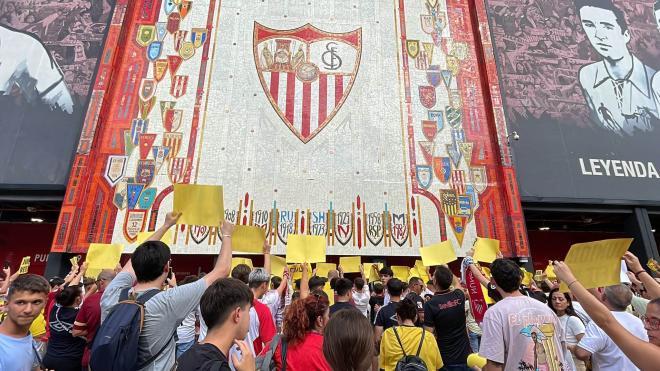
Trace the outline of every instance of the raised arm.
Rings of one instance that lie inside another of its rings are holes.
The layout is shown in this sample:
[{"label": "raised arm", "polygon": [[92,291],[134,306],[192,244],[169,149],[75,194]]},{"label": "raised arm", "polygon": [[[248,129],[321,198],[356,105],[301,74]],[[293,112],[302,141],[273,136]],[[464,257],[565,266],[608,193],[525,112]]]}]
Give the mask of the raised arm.
[{"label": "raised arm", "polygon": [[633,363],[639,368],[643,370],[649,370],[656,369],[658,364],[660,364],[660,348],[652,344],[642,340],[633,335],[628,331],[618,322],[607,308],[590,293],[584,287],[575,277],[568,266],[564,262],[558,261],[553,262],[555,272],[560,280],[566,283],[571,292],[578,300],[587,313],[591,318],[616,344]]},{"label": "raised arm", "polygon": [[660,297],[660,285],[642,266],[639,260],[635,255],[630,252],[626,252],[623,257],[629,270],[632,271],[635,276],[644,286],[647,292],[649,298],[655,298]]},{"label": "raised arm", "polygon": [[222,222],[221,231],[223,236],[220,253],[213,270],[204,276],[207,286],[219,279],[228,277],[231,269],[232,247],[232,243],[231,241],[234,229],[234,225],[226,220]]},{"label": "raised arm", "polygon": [[287,289],[289,278],[289,272],[288,267],[285,266],[282,276],[282,280],[278,288],[276,289],[279,297],[282,297]]},{"label": "raised arm", "polygon": [[304,261],[302,268],[302,275],[300,287],[300,299],[305,299],[310,293],[309,284],[309,280],[308,263]]},{"label": "raised arm", "polygon": [[[264,242],[263,246],[264,262],[264,269],[270,276],[271,272],[271,263],[270,259],[271,249],[271,245],[269,244],[267,238]],[[275,272],[274,275],[277,275],[281,272]]]},{"label": "raised arm", "polygon": [[75,276],[71,281],[70,284],[71,286],[75,286],[79,285],[81,280],[86,272],[88,265],[89,264],[85,261],[81,266],[78,273]]}]

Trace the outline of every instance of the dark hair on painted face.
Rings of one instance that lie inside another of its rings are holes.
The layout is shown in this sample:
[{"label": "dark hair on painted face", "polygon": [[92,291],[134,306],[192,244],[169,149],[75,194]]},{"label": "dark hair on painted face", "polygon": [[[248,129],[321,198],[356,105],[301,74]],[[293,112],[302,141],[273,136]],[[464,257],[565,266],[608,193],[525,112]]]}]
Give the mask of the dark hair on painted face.
[{"label": "dark hair on painted face", "polygon": [[209,329],[222,325],[227,319],[230,313],[238,307],[243,308],[247,305],[251,305],[253,298],[253,294],[243,282],[232,278],[224,278],[216,281],[207,288],[200,300],[200,308],[203,319]]},{"label": "dark hair on painted face", "polygon": [[396,297],[401,295],[404,290],[405,285],[402,281],[396,278],[391,278],[393,279],[388,280],[387,287],[389,294]]},{"label": "dark hair on painted face", "polygon": [[416,317],[418,313],[417,309],[417,305],[410,299],[406,298],[401,300],[396,310],[396,313],[403,321],[408,320],[415,321]]},{"label": "dark hair on painted face", "polygon": [[170,249],[166,244],[160,241],[146,241],[137,247],[131,258],[131,262],[138,282],[147,282],[155,280],[165,272],[165,267],[170,259]]},{"label": "dark hair on painted face", "polygon": [[57,304],[63,307],[68,307],[72,306],[77,298],[81,296],[82,292],[79,286],[67,286],[57,294],[56,299]]},{"label": "dark hair on painted face", "polygon": [[345,309],[336,312],[328,322],[324,330],[323,353],[332,370],[340,371],[363,371],[369,369],[371,362],[374,349],[374,338],[372,326],[366,318],[358,311]]},{"label": "dark hair on painted face", "polygon": [[629,29],[625,17],[625,13],[614,4],[612,0],[575,0],[575,6],[577,10],[578,14],[583,7],[593,7],[608,10],[613,12],[615,16],[617,24],[620,26],[622,34]]},{"label": "dark hair on painted face", "polygon": [[353,282],[348,279],[344,278],[339,278],[335,284],[335,290],[338,296],[344,296],[348,294],[351,290],[353,286]]},{"label": "dark hair on painted face", "polygon": [[436,266],[433,276],[436,284],[437,285],[436,289],[445,290],[449,289],[453,282],[453,275],[452,271],[448,268],[444,266]]},{"label": "dark hair on painted face", "polygon": [[34,274],[23,274],[18,276],[9,286],[7,296],[7,300],[11,300],[12,297],[15,293],[20,292],[39,293],[43,294],[48,295],[50,291],[50,286],[48,282],[44,277]]},{"label": "dark hair on painted face", "polygon": [[519,289],[522,279],[522,275],[519,267],[512,260],[500,258],[495,260],[491,265],[490,270],[491,270],[491,274],[497,285],[505,292],[510,293]]},{"label": "dark hair on painted face", "polygon": [[249,280],[249,274],[251,273],[251,269],[248,265],[244,264],[239,264],[231,270],[231,278],[237,279],[238,280],[246,284],[248,284]]},{"label": "dark hair on painted face", "polygon": [[[565,298],[568,304],[567,308],[565,309],[565,313],[570,316],[577,316],[577,315],[572,305],[572,301],[571,296],[567,293],[562,293]],[[554,304],[552,298],[554,293],[559,292],[559,288],[555,288],[551,290],[550,291],[548,298],[548,305],[552,311],[556,313],[557,315],[557,310],[555,309]]]}]

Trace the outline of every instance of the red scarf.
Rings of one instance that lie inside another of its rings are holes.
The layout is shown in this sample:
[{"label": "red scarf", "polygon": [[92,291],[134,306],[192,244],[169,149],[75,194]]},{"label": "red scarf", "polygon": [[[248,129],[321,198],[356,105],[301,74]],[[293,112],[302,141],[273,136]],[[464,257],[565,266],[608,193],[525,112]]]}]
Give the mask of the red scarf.
[{"label": "red scarf", "polygon": [[465,276],[466,282],[466,286],[468,290],[470,297],[470,307],[474,318],[477,323],[482,323],[484,315],[488,307],[485,301],[482,289],[481,284],[474,275],[470,269],[467,269]]}]

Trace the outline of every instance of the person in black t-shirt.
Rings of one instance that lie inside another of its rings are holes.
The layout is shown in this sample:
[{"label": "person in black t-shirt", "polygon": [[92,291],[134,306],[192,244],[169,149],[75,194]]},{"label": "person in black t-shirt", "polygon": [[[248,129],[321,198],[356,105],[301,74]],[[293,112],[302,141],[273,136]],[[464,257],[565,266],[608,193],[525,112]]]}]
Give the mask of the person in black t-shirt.
[{"label": "person in black t-shirt", "polygon": [[375,294],[369,299],[370,311],[370,321],[373,325],[377,313],[384,304],[384,288],[381,282],[375,282],[373,285],[372,292]]},{"label": "person in black t-shirt", "polygon": [[388,279],[387,288],[391,298],[388,304],[380,308],[376,316],[375,323],[375,339],[378,344],[380,341],[384,330],[399,324],[396,318],[396,313],[404,287],[404,283],[400,280],[396,278]]},{"label": "person in black t-shirt", "polygon": [[178,359],[178,370],[195,371],[205,371],[209,370],[230,371],[227,354],[233,345],[237,345],[241,354],[240,361],[236,354],[232,354],[232,362],[236,371],[250,371],[255,370],[255,360],[248,345],[244,340],[248,332],[250,321],[249,313],[253,300],[253,295],[246,285],[240,281],[232,278],[224,278],[216,281],[207,288],[200,301],[200,306],[202,317],[208,328],[207,336],[202,343],[195,344]]},{"label": "person in black t-shirt", "polygon": [[357,308],[349,302],[351,298],[352,292],[353,283],[349,279],[343,278],[339,278],[335,283],[335,288],[336,296],[335,303],[329,309],[329,313],[331,317],[335,312],[344,309],[352,309],[357,310]]},{"label": "person in black t-shirt", "polygon": [[45,368],[60,371],[80,371],[82,368],[82,359],[86,342],[84,339],[72,335],[75,319],[78,313],[81,302],[81,289],[78,285],[65,287],[56,297],[56,304],[52,307],[49,319],[50,336],[43,362]]},{"label": "person in black t-shirt", "polygon": [[451,289],[454,276],[449,268],[442,266],[437,266],[433,276],[434,285],[438,291],[430,301],[424,304],[425,319],[424,326],[427,330],[435,333],[445,367],[455,370],[470,370],[467,366],[467,357],[472,352],[466,328],[465,301],[465,295],[461,289]]},{"label": "person in black t-shirt", "polygon": [[417,277],[411,277],[409,281],[408,287],[410,292],[405,297],[413,301],[416,305],[418,314],[417,319],[416,326],[421,326],[424,321],[424,310],[423,306],[425,302],[421,295],[423,288],[423,282],[421,278]]}]

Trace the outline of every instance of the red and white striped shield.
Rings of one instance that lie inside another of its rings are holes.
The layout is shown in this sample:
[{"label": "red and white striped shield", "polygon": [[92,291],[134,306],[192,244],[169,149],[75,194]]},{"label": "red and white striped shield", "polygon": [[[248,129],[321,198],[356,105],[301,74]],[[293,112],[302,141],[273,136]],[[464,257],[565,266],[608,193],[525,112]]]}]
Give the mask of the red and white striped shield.
[{"label": "red and white striped shield", "polygon": [[308,24],[298,28],[289,30],[272,29],[254,22],[254,34],[253,51],[258,74],[263,88],[271,104],[284,123],[303,143],[307,143],[319,133],[333,118],[348,97],[358,71],[361,57],[361,28],[345,33],[329,33]]}]

